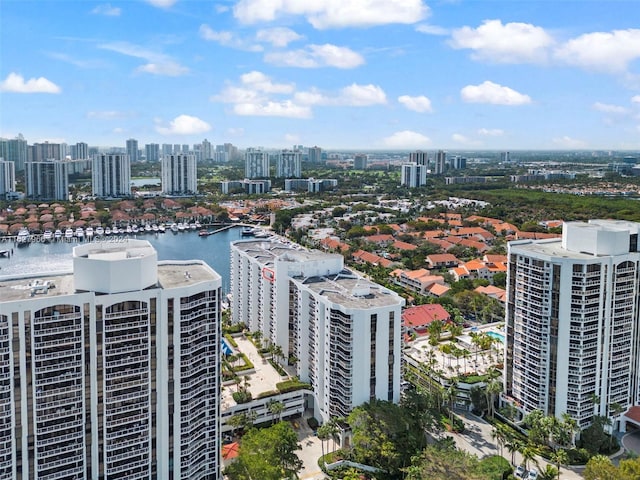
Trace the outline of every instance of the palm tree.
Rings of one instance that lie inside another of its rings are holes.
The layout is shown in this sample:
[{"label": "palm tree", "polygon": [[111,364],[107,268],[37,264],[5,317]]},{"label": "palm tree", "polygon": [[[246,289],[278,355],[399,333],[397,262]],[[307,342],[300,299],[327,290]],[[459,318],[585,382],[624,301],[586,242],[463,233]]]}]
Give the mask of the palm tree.
[{"label": "palm tree", "polygon": [[515,454],[520,451],[523,445],[521,441],[515,438],[510,439],[512,440],[505,442],[505,446],[511,455],[511,464],[515,466]]},{"label": "palm tree", "polygon": [[554,462],[556,466],[557,470],[557,476],[558,480],[560,479],[560,469],[561,465],[564,465],[568,463],[568,455],[565,449],[558,449],[553,452],[550,458],[552,462]]},{"label": "palm tree", "polygon": [[271,400],[268,404],[268,409],[271,414],[272,414],[272,425],[273,423],[274,425],[276,416],[278,416],[278,420],[281,421],[280,415],[281,415],[285,407],[283,402],[274,400]]},{"label": "palm tree", "polygon": [[619,419],[617,418],[624,410],[624,409],[621,404],[617,403],[618,402],[614,402],[609,405],[609,410],[610,414],[614,419],[614,429],[615,427],[615,422]]},{"label": "palm tree", "polygon": [[594,415],[597,415],[598,413],[598,407],[601,401],[600,397],[596,394],[595,393],[591,395],[591,400],[594,406]]},{"label": "palm tree", "polygon": [[494,414],[495,395],[502,393],[502,383],[495,379],[493,379],[486,385],[485,390],[487,397],[488,412],[489,416],[493,418]]},{"label": "palm tree", "polygon": [[324,424],[318,428],[317,432],[317,436],[321,441],[322,454],[323,462],[326,466],[326,462],[324,457],[325,455],[324,445],[324,441],[329,439],[331,435],[331,429],[330,424],[326,423]]},{"label": "palm tree", "polygon": [[244,414],[236,414],[229,418],[227,422],[228,425],[231,426],[232,430],[232,436],[235,437],[235,432],[237,428],[242,427],[245,423],[246,419]]},{"label": "palm tree", "polygon": [[559,479],[559,472],[557,468],[555,466],[547,464],[545,467],[545,469],[541,471],[539,476],[540,480],[555,480],[557,476]]},{"label": "palm tree", "polygon": [[536,455],[539,453],[537,448],[531,444],[526,444],[520,448],[520,453],[523,458],[523,462],[526,470],[528,470],[529,461],[533,461],[537,464]]}]

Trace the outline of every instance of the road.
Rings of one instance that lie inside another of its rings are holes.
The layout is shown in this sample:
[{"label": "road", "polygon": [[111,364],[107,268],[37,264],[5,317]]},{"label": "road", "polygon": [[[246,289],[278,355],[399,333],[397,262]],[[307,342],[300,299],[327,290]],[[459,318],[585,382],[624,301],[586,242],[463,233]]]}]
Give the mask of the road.
[{"label": "road", "polygon": [[[493,440],[491,434],[493,427],[489,423],[467,411],[458,415],[465,422],[465,429],[463,434],[453,434],[454,439],[458,448],[469,452],[482,458],[488,455],[499,455],[500,453],[497,446]],[[560,480],[575,480],[584,478],[581,476],[582,467],[573,467],[569,469],[565,467],[561,467]],[[548,463],[543,457],[537,457],[535,463],[537,463],[538,470],[543,471]],[[519,453],[516,453],[516,466],[524,462]],[[505,451],[503,454],[506,459],[510,460],[510,453]]]}]

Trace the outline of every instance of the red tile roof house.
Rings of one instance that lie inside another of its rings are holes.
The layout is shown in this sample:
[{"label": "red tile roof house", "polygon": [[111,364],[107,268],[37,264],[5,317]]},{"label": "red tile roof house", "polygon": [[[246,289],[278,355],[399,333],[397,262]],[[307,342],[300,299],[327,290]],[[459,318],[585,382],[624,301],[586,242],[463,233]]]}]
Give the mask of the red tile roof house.
[{"label": "red tile roof house", "polygon": [[394,242],[395,238],[389,234],[378,234],[364,237],[362,238],[370,243],[375,243],[378,245],[388,245]]},{"label": "red tile roof house", "polygon": [[461,262],[452,254],[433,254],[426,257],[426,262],[429,268],[433,269],[442,268],[448,268],[457,266]]},{"label": "red tile roof house", "polygon": [[427,269],[409,270],[396,269],[390,273],[390,277],[394,278],[395,283],[399,285],[412,290],[418,293],[423,294],[427,293],[434,284],[446,285],[445,279],[441,276],[437,275],[432,275]]},{"label": "red tile roof house", "polygon": [[388,268],[392,266],[393,262],[389,260],[366,251],[362,250],[359,250],[353,254],[353,259],[358,263],[369,263],[373,265],[379,265]]},{"label": "red tile roof house", "polygon": [[449,313],[440,304],[426,304],[407,308],[402,312],[402,322],[404,329],[408,332],[414,332],[418,335],[426,335],[428,331],[428,326],[434,321],[438,320],[447,323],[451,321]]},{"label": "red tile roof house", "polygon": [[489,285],[485,287],[481,286],[477,287],[474,291],[488,296],[494,298],[502,303],[506,303],[506,290],[492,285]]}]

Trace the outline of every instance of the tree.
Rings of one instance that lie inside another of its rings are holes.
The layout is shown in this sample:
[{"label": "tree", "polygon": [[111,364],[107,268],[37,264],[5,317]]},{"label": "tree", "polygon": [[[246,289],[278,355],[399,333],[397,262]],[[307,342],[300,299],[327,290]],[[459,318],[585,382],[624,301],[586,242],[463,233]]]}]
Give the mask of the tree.
[{"label": "tree", "polygon": [[277,416],[279,421],[281,420],[280,416],[282,413],[285,407],[283,402],[274,400],[271,400],[268,404],[268,409],[272,416],[272,424],[275,423],[275,419]]},{"label": "tree", "polygon": [[622,480],[617,469],[608,457],[603,455],[594,455],[588,462],[583,473],[584,480]]},{"label": "tree", "polygon": [[329,424],[325,423],[317,429],[317,436],[321,441],[321,447],[322,451],[323,463],[327,464],[326,463],[324,459],[325,453],[325,447],[324,449],[325,440],[328,440],[330,437],[330,431]]},{"label": "tree", "polygon": [[555,466],[547,464],[544,469],[540,472],[539,476],[540,480],[556,480],[556,477],[560,478],[559,477],[559,472],[557,468]]},{"label": "tree", "polygon": [[485,387],[486,397],[487,395],[488,416],[493,417],[494,415],[495,396],[502,392],[502,383],[495,379],[489,381]]},{"label": "tree", "polygon": [[406,480],[449,480],[453,479],[460,480],[480,480],[487,477],[478,472],[479,464],[477,457],[463,451],[452,448],[444,448],[437,446],[428,446],[420,455],[413,458],[410,466],[404,470]]},{"label": "tree", "polygon": [[567,452],[563,449],[558,449],[553,452],[550,458],[553,463],[555,463],[557,470],[557,476],[559,480],[560,476],[560,466],[568,464],[568,456]]},{"label": "tree", "polygon": [[530,461],[534,461],[537,465],[536,457],[539,453],[539,450],[534,445],[530,444],[524,444],[520,450],[520,453],[523,458],[523,462],[526,470],[528,470],[528,466]]},{"label": "tree", "polygon": [[245,420],[246,422],[245,415],[243,414],[236,414],[232,416],[231,416],[227,422],[228,425],[231,426],[232,430],[232,436],[235,436],[235,433],[236,429],[241,427],[245,425]]},{"label": "tree", "polygon": [[298,443],[296,433],[288,423],[280,422],[268,428],[259,430],[253,429],[246,433],[240,446],[237,459],[223,472],[232,480],[276,480],[297,478],[297,474],[302,467],[302,462],[298,457],[295,452],[301,448]]}]

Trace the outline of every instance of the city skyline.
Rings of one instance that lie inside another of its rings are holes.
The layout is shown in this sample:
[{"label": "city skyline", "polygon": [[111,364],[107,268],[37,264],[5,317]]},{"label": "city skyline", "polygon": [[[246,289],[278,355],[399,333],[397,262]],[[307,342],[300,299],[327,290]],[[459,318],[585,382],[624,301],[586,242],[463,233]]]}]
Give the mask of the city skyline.
[{"label": "city skyline", "polygon": [[152,0],[136,2],[37,2],[3,2],[0,43],[21,48],[2,48],[0,68],[0,137],[12,138],[21,133],[32,143],[43,141],[123,146],[129,137],[144,143],[196,143],[208,138],[211,142],[280,148],[294,144],[319,145],[326,149],[399,150],[425,149],[525,150],[600,149],[631,150],[640,148],[640,29],[633,28],[637,5],[632,1],[609,2],[474,2],[403,0],[319,1],[310,4],[286,1],[247,0],[216,2]]}]

